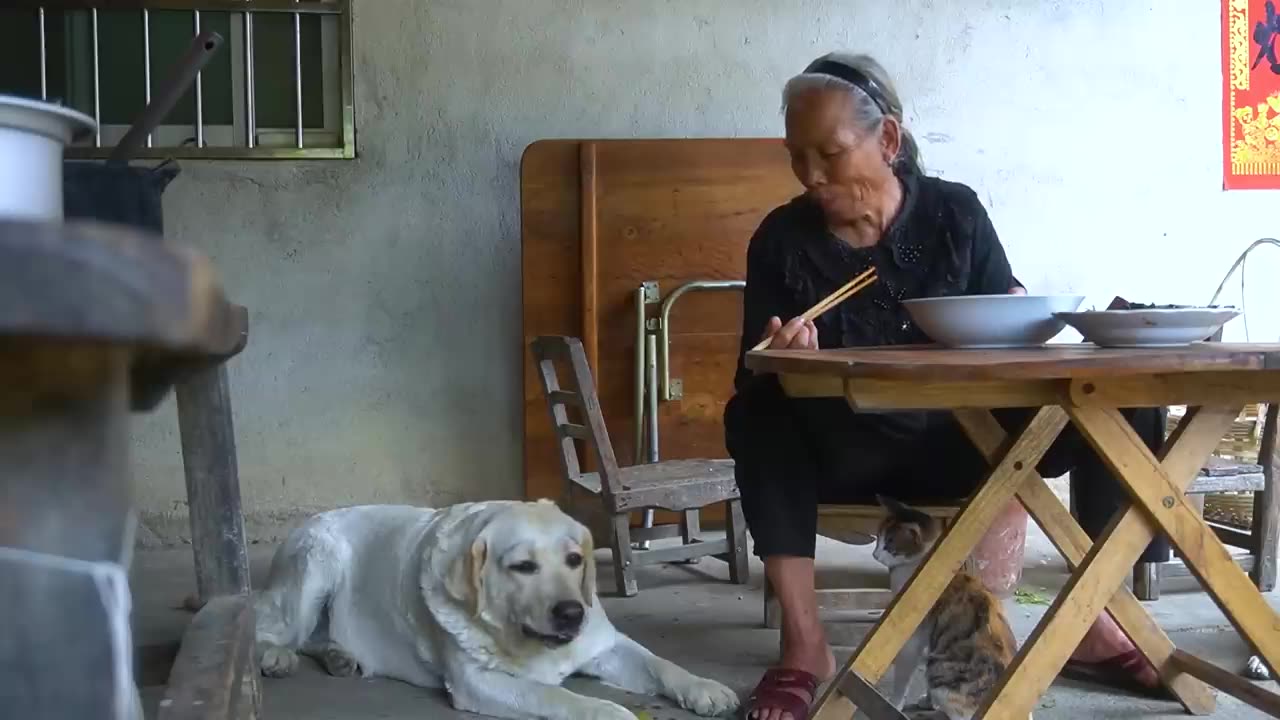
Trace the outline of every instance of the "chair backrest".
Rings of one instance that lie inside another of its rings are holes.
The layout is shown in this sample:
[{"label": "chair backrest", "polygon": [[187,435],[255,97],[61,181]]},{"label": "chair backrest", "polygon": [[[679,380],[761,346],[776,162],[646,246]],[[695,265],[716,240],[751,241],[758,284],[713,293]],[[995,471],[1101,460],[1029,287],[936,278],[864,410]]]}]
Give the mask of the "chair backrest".
[{"label": "chair backrest", "polygon": [[[560,336],[541,336],[532,341],[531,346],[559,447],[562,466],[569,483],[579,482],[583,474],[579,461],[577,442],[585,442],[587,452],[592,454],[599,469],[601,492],[608,496],[620,491],[619,469],[607,431],[590,368],[580,339]],[[582,424],[574,423],[569,415],[569,407],[577,408],[582,417]],[[568,369],[567,386],[561,384],[557,363]]]}]

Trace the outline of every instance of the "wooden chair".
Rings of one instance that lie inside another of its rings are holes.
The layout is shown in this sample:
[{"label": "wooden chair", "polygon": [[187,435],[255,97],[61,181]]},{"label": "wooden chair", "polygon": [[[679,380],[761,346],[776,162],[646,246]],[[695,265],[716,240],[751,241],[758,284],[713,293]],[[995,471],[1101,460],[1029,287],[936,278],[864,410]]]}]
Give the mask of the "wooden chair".
[{"label": "wooden chair", "polygon": [[[1224,544],[1248,550],[1250,554],[1237,557],[1237,563],[1248,572],[1256,586],[1265,593],[1274,590],[1276,583],[1277,537],[1280,532],[1280,500],[1275,491],[1276,473],[1280,460],[1276,453],[1277,406],[1264,409],[1252,404],[1247,407],[1219,446],[1214,458],[1187,490],[1188,495],[1212,495],[1220,493],[1252,493],[1252,511],[1248,531],[1210,520],[1210,525]],[[1137,563],[1134,568],[1133,582],[1135,595],[1142,601],[1159,600],[1162,579],[1190,576],[1189,571],[1179,559],[1165,563]],[[1169,430],[1176,426],[1180,414],[1175,410],[1170,413]]]},{"label": "wooden chair", "polygon": [[[546,336],[535,339],[531,346],[557,438],[567,490],[576,485],[600,497],[611,523],[611,543],[618,594],[629,597],[638,593],[634,566],[690,560],[711,555],[729,563],[731,583],[746,584],[749,578],[745,524],[731,460],[676,460],[619,468],[613,452],[582,343],[576,338]],[[706,541],[700,538],[699,509],[720,502],[726,503],[727,535],[724,540]],[[683,513],[682,524],[631,529],[631,512],[653,507]],[[684,538],[680,546],[646,550],[633,549],[632,542],[675,536],[677,530]],[[587,445],[587,456],[599,470],[595,472],[583,472],[579,459],[577,441]],[[569,388],[563,388],[560,382],[556,364],[568,367]],[[571,408],[578,417],[570,417]]]},{"label": "wooden chair", "polygon": [[[880,524],[885,516],[885,510],[878,505],[843,505],[825,504],[818,507],[818,535],[850,545],[865,545],[873,543]],[[894,594],[886,587],[872,588],[825,588],[817,590],[819,618],[832,618],[833,614],[866,613],[883,611]],[[781,610],[766,577],[764,599],[765,627],[776,629],[781,627]],[[925,505],[917,508],[940,520],[946,528],[961,508],[958,503],[953,505]]]}]

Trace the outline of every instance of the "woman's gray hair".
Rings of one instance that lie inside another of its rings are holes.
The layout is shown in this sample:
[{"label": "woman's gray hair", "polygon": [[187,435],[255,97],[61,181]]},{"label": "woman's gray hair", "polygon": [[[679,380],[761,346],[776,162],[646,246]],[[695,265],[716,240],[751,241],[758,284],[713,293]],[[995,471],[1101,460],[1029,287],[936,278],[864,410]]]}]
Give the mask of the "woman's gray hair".
[{"label": "woman's gray hair", "polygon": [[[901,145],[894,162],[912,171],[919,172],[921,168],[919,148],[913,136],[904,123],[902,102],[886,70],[873,58],[867,55],[833,52],[816,59],[806,67],[805,71],[789,80],[783,89],[783,112],[798,94],[813,90],[840,89],[848,92],[853,100],[855,121],[865,133],[879,132],[886,114],[895,118],[902,128]],[[829,74],[813,71],[824,63],[837,63],[865,76],[875,84],[885,104],[884,108],[865,90],[852,82]]]}]

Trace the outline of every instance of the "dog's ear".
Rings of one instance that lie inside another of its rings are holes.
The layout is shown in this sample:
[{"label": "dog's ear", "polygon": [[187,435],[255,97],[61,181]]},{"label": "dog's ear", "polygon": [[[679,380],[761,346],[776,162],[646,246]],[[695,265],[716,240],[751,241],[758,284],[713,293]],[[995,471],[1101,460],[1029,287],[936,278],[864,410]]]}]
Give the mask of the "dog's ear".
[{"label": "dog's ear", "polygon": [[446,579],[446,589],[451,597],[467,605],[473,616],[479,616],[483,609],[483,579],[485,566],[488,560],[487,541],[483,536],[479,536],[473,542],[467,552],[460,553],[455,559]]},{"label": "dog's ear", "polygon": [[584,530],[580,544],[580,549],[583,559],[583,573],[581,588],[584,604],[588,607],[593,606],[596,593],[596,565],[594,557],[594,542],[590,530]]}]

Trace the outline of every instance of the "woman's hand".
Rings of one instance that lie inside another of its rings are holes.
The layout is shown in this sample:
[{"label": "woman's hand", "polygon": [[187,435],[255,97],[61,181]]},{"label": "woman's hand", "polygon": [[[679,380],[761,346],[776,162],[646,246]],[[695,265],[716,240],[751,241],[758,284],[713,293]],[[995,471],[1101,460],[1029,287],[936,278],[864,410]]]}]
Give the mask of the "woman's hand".
[{"label": "woman's hand", "polygon": [[1008,294],[1013,295],[1027,295],[1027,291],[1024,287],[1015,285],[1008,290]]},{"label": "woman's hand", "polygon": [[815,324],[798,316],[785,324],[776,316],[768,320],[762,339],[773,337],[768,349],[796,349],[815,350],[819,349],[818,332]]}]

